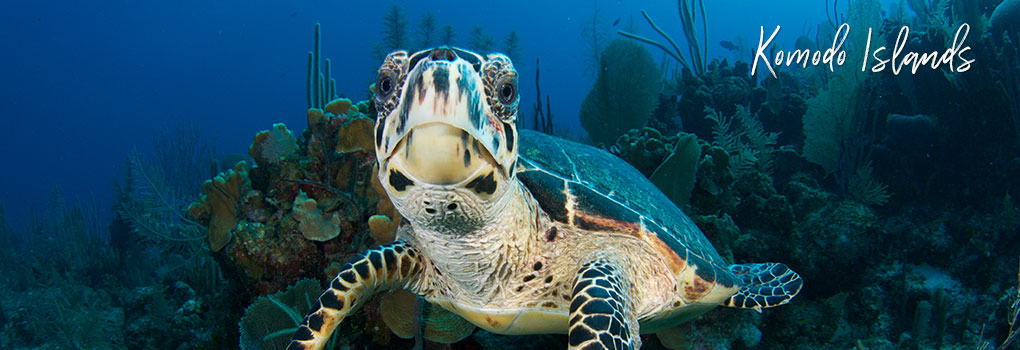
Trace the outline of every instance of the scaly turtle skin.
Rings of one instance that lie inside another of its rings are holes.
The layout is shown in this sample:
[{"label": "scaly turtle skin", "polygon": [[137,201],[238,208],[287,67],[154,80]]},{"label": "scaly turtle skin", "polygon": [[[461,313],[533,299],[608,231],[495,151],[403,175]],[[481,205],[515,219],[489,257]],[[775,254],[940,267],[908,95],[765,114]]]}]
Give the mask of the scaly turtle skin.
[{"label": "scaly turtle skin", "polygon": [[396,242],[368,250],[344,265],[292,338],[289,349],[320,349],[342,319],[375,292],[404,288],[488,331],[507,334],[568,333],[569,349],[639,349],[640,335],[672,327],[719,305],[759,310],[786,303],[801,290],[802,279],[780,263],[727,265],[692,221],[633,167],[602,150],[529,131],[517,132],[517,72],[504,54],[481,55],[445,46],[409,55],[402,50],[390,54],[380,69],[375,89],[378,114],[375,136],[379,178],[398,211],[407,220],[398,232]]}]

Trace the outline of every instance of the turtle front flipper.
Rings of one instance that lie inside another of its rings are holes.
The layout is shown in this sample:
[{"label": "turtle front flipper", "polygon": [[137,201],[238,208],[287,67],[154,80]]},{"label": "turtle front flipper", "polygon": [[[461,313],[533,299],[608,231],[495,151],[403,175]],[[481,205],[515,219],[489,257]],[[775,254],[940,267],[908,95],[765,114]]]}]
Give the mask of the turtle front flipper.
[{"label": "turtle front flipper", "polygon": [[639,349],[641,344],[636,319],[627,305],[626,280],[619,268],[603,260],[596,260],[585,264],[579,270],[577,279],[574,285],[569,313],[569,322],[568,341],[570,350],[588,349],[593,350],[601,349],[610,350]]},{"label": "turtle front flipper", "polygon": [[803,281],[799,275],[781,263],[754,263],[730,265],[730,270],[741,282],[742,288],[734,295],[723,302],[723,306],[754,309],[760,313],[761,309],[785,304],[798,294],[803,285]]},{"label": "turtle front flipper", "polygon": [[417,250],[405,242],[398,241],[370,249],[358,255],[344,265],[336,278],[332,280],[329,287],[319,298],[293,336],[287,350],[317,350],[322,348],[344,317],[361,305],[367,297],[378,291],[405,287],[412,283],[421,272],[422,258]]}]

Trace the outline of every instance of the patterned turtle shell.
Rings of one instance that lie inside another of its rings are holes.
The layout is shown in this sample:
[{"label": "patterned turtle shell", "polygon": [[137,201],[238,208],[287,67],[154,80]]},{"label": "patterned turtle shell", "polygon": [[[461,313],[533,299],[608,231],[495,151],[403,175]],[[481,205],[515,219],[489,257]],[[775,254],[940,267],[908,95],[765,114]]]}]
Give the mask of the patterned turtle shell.
[{"label": "patterned turtle shell", "polygon": [[696,265],[698,276],[707,282],[731,286],[738,282],[726,263],[701,231],[676,205],[636,169],[616,156],[598,148],[550,136],[531,130],[520,130],[518,177],[536,199],[541,207],[553,220],[571,225],[583,230],[615,232],[661,242],[663,257],[673,271],[681,271],[685,266]]}]

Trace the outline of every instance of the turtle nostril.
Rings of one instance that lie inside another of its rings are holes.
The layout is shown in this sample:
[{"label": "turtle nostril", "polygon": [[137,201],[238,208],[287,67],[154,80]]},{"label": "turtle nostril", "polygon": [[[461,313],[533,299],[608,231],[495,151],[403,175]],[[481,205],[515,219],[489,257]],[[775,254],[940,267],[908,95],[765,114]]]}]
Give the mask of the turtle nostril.
[{"label": "turtle nostril", "polygon": [[429,56],[431,60],[436,61],[443,61],[443,60],[452,62],[456,60],[457,58],[456,54],[450,49],[446,48],[437,48],[432,50]]},{"label": "turtle nostril", "polygon": [[457,205],[456,203],[452,203],[447,205],[447,210],[448,210],[452,211],[457,209]]}]

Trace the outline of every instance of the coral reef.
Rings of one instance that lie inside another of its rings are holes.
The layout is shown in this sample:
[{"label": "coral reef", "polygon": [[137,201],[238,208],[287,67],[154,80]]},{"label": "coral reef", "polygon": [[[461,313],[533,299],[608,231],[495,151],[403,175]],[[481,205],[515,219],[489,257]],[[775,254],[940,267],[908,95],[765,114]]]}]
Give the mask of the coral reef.
[{"label": "coral reef", "polygon": [[253,303],[246,308],[244,314],[239,323],[240,333],[240,348],[245,350],[278,349],[286,348],[291,336],[300,324],[303,318],[319,295],[322,288],[318,281],[310,279],[302,279],[285,290],[266,296],[257,298]]},{"label": "coral reef", "polygon": [[665,159],[670,156],[676,144],[678,136],[663,136],[657,129],[646,127],[641,129],[632,129],[619,137],[609,151],[628,162],[646,176],[650,177]]},{"label": "coral reef", "polygon": [[[218,177],[248,184],[236,203],[235,240],[224,249],[231,269],[241,272],[247,284],[260,295],[276,291],[312,271],[321,271],[328,263],[358,251],[367,246],[367,221],[378,200],[376,192],[370,189],[373,163],[372,149],[364,144],[371,122],[350,100],[338,99],[327,104],[329,110],[340,114],[314,109],[308,110],[308,126],[289,157],[264,156],[267,149],[279,149],[271,142],[290,141],[288,137],[260,137],[267,134],[290,135],[285,126],[275,125],[273,131],[259,133],[251,147],[257,165],[249,171],[235,171]],[[199,215],[203,211],[191,210]]]},{"label": "coral reef", "polygon": [[249,149],[249,155],[258,162],[277,165],[281,162],[294,155],[297,150],[297,142],[292,132],[282,123],[273,124],[273,129],[261,131],[256,135],[254,140]]},{"label": "coral reef", "polygon": [[191,216],[208,226],[208,241],[211,251],[218,251],[228,244],[232,237],[233,232],[238,222],[238,216],[240,212],[238,207],[243,194],[248,193],[249,185],[247,167],[246,162],[239,162],[232,169],[218,175],[214,178],[206,181],[202,185],[203,195],[200,200],[189,206],[188,210]]},{"label": "coral reef", "polygon": [[536,102],[533,108],[533,121],[531,127],[535,130],[551,135],[554,135],[553,116],[551,110],[550,95],[545,95],[546,103],[546,109],[543,111],[542,104],[542,97],[540,83],[540,62],[538,58],[536,58],[535,78],[536,86]]},{"label": "coral reef", "polygon": [[[654,40],[625,31],[621,30],[617,32],[624,37],[656,46],[678,62],[685,68],[692,71],[698,75],[703,75],[706,71],[707,47],[707,25],[703,0],[678,0],[678,8],[684,36],[687,41],[690,62],[684,56],[676,42],[666,33],[658,27],[644,9],[640,12],[653,29],[667,40],[673,49],[672,51],[663,44]],[[702,26],[701,30],[702,38],[698,38],[696,27],[699,17]],[[702,45],[706,45],[704,48],[698,48]],[[700,14],[695,11],[700,9]]]},{"label": "coral reef", "polygon": [[307,108],[315,108],[322,109],[325,105],[336,97],[336,87],[335,80],[331,75],[331,61],[327,58],[324,59],[324,73],[320,69],[320,63],[323,63],[321,52],[321,38],[320,23],[314,24],[314,39],[313,50],[308,52],[308,58],[306,84],[306,90]]},{"label": "coral reef", "polygon": [[293,218],[299,222],[298,227],[303,236],[307,239],[321,242],[330,240],[340,234],[340,226],[341,222],[337,212],[333,212],[330,216],[325,215],[319,207],[317,202],[313,199],[309,198],[304,192],[299,190],[298,194],[295,198],[293,204]]}]

